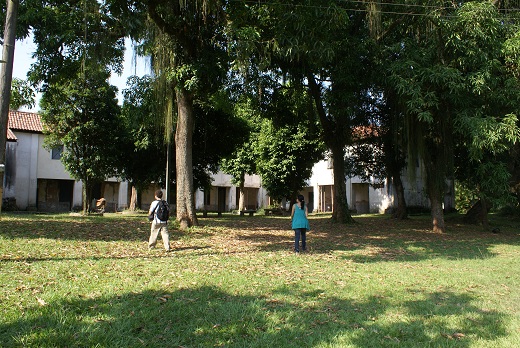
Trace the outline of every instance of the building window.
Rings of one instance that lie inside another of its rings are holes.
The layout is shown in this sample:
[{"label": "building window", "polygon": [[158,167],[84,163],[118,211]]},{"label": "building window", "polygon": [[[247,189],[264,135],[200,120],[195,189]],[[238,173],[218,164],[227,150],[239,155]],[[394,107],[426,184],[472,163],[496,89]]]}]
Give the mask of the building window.
[{"label": "building window", "polygon": [[56,160],[60,160],[63,152],[63,146],[58,147],[54,148],[51,151],[51,159]]}]

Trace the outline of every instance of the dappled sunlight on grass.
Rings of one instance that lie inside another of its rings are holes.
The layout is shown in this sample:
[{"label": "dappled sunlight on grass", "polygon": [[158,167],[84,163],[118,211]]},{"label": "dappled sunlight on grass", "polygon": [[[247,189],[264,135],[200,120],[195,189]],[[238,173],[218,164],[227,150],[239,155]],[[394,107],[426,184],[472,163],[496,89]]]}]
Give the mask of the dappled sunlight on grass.
[{"label": "dappled sunlight on grass", "polygon": [[447,219],[448,234],[431,234],[429,217],[414,217],[405,221],[397,221],[385,216],[355,216],[356,223],[349,225],[334,224],[328,215],[311,215],[308,237],[309,252],[297,255],[292,252],[293,234],[288,217],[232,216],[200,218],[201,225],[182,232],[171,227],[172,254],[158,248],[150,251],[146,249],[150,226],[145,216],[133,217],[107,214],[103,217],[79,217],[44,215],[4,215],[0,221],[0,305],[0,342],[6,346],[55,347],[59,346],[170,347],[378,347],[446,347],[479,348],[513,346],[520,341],[520,313],[518,307],[520,276],[515,270],[520,267],[520,224],[496,217],[494,223],[501,225],[501,234],[492,234],[477,226],[462,225],[457,217]]}]

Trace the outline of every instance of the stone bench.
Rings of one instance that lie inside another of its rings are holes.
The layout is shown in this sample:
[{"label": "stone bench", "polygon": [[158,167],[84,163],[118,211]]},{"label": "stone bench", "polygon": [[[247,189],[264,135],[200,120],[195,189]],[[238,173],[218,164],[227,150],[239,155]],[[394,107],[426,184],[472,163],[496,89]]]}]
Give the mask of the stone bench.
[{"label": "stone bench", "polygon": [[244,210],[240,211],[240,216],[244,216],[245,214],[249,214],[249,216],[253,216],[256,211],[257,210],[248,209],[250,210]]},{"label": "stone bench", "polygon": [[207,217],[208,215],[208,213],[216,213],[218,217],[221,217],[222,216],[222,212],[220,211],[214,211],[208,210],[204,210],[203,213],[203,217]]},{"label": "stone bench", "polygon": [[285,212],[280,208],[267,208],[265,209],[264,210],[264,214],[267,215],[273,215],[284,216],[285,214]]}]

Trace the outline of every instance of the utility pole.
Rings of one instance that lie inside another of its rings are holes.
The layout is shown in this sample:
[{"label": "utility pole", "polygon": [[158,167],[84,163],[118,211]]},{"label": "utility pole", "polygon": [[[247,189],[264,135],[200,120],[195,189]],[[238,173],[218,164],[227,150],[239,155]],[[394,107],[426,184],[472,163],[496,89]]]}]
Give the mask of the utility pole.
[{"label": "utility pole", "polygon": [[19,4],[19,0],[7,0],[7,8],[4,35],[2,58],[0,65],[0,211],[1,213],[3,198],[3,189],[5,166],[5,159],[9,110],[12,77],[14,58],[15,41],[16,37],[17,13]]}]

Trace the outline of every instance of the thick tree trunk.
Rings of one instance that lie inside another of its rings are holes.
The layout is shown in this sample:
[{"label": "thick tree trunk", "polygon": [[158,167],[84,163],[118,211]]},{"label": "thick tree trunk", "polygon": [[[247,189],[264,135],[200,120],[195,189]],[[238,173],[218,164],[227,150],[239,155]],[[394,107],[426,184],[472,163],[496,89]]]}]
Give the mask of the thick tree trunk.
[{"label": "thick tree trunk", "polygon": [[481,201],[482,209],[482,225],[486,228],[490,227],[489,226],[489,222],[488,217],[489,206],[485,198],[481,198],[480,201]]},{"label": "thick tree trunk", "polygon": [[444,233],[446,230],[444,218],[444,214],[442,204],[443,202],[442,197],[435,195],[430,197],[431,207],[431,214],[433,225],[433,233]]},{"label": "thick tree trunk", "polygon": [[130,211],[136,211],[137,209],[137,190],[135,186],[133,185],[132,184],[131,191],[131,196],[129,208]]},{"label": "thick tree trunk", "polygon": [[176,150],[176,186],[177,190],[176,207],[176,215],[181,229],[186,229],[191,226],[198,225],[195,209],[193,177],[192,150],[192,142],[194,127],[193,103],[192,96],[187,91],[179,87],[176,91],[176,96],[178,111],[178,116],[175,136]]},{"label": "thick tree trunk", "polygon": [[393,218],[403,220],[408,218],[407,209],[404,191],[404,186],[401,177],[401,172],[405,164],[404,158],[400,154],[400,149],[394,144],[397,142],[397,136],[391,134],[397,133],[393,130],[394,122],[390,122],[391,126],[389,133],[384,136],[385,165],[389,176],[391,178],[397,199],[395,209],[393,213]]},{"label": "thick tree trunk", "polygon": [[332,219],[337,222],[346,223],[354,222],[350,212],[347,199],[346,188],[344,157],[344,151],[342,147],[332,149],[334,187],[333,208]]},{"label": "thick tree trunk", "polygon": [[399,220],[403,220],[408,218],[407,212],[406,199],[405,201],[404,187],[399,173],[397,173],[392,179],[396,193],[397,199],[397,204],[396,209],[393,215],[393,217]]},{"label": "thick tree trunk", "polygon": [[7,135],[7,129],[9,113],[10,95],[14,59],[15,39],[17,20],[17,15],[19,0],[8,0],[4,31],[2,59],[3,61],[0,65],[0,146],[0,213],[1,211],[3,196],[3,188],[5,164],[5,155]]}]

